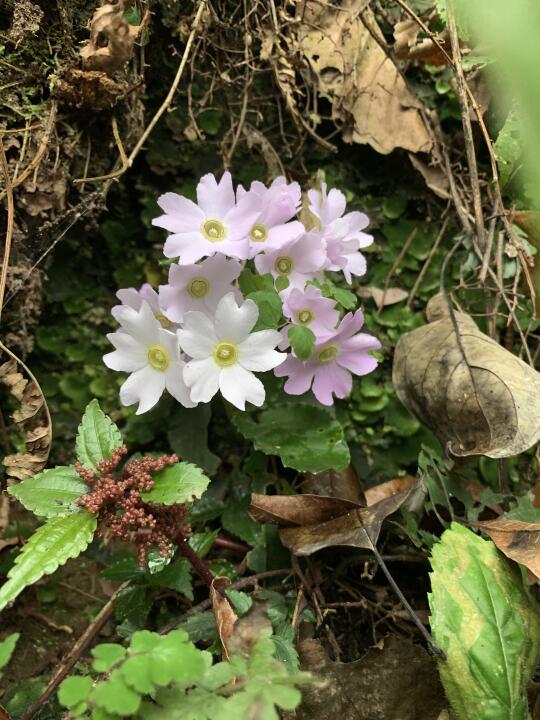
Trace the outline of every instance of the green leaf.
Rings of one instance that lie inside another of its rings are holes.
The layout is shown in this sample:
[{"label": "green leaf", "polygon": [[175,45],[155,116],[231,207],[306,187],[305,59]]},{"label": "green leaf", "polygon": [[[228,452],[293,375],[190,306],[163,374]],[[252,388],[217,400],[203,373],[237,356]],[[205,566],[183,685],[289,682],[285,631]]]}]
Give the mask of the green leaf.
[{"label": "green leaf", "polygon": [[123,717],[128,717],[133,715],[139,708],[141,702],[141,698],[139,694],[131,689],[127,684],[119,669],[112,672],[108,681],[100,683],[94,688],[91,696],[91,700],[109,713],[114,713]]},{"label": "green leaf", "polygon": [[301,471],[316,473],[329,469],[341,470],[350,463],[350,455],[341,426],[328,410],[317,406],[298,403],[288,403],[278,407],[270,408],[259,413],[258,420],[247,413],[234,412],[231,417],[238,430],[247,438],[253,441],[255,448],[269,455],[279,455],[285,466]]},{"label": "green leaf", "polygon": [[253,292],[248,294],[247,298],[252,300],[257,304],[259,311],[258,319],[253,331],[257,331],[267,329],[275,329],[279,324],[282,314],[282,301],[278,293],[273,289]]},{"label": "green leaf", "polygon": [[520,160],[523,153],[523,143],[521,135],[521,130],[517,114],[512,111],[508,116],[505,123],[499,133],[493,147],[496,156],[501,186],[504,186],[512,176]]},{"label": "green leaf", "polygon": [[145,623],[152,605],[152,601],[145,586],[141,585],[135,585],[130,587],[125,588],[119,592],[114,601],[114,610],[115,618],[122,621],[128,621],[137,627],[142,627]]},{"label": "green leaf", "polygon": [[332,298],[341,305],[345,310],[352,310],[358,305],[358,299],[354,293],[344,288],[336,286],[328,277],[323,284],[316,283],[312,283],[321,288],[322,293],[325,297]]},{"label": "green leaf", "polygon": [[302,325],[292,325],[287,332],[292,349],[298,358],[303,361],[307,360],[311,355],[313,351],[315,342],[315,336],[312,330]]},{"label": "green leaf", "polygon": [[39,528],[29,539],[15,560],[15,563],[8,574],[8,580],[0,589],[0,610],[15,599],[24,588],[34,583],[42,577],[53,573],[70,558],[74,558],[84,551],[92,539],[97,525],[97,516],[82,510],[68,515],[53,518]]},{"label": "green leaf", "polygon": [[120,645],[112,643],[104,643],[96,646],[91,650],[91,653],[94,658],[93,667],[96,672],[107,672],[115,665],[124,659],[126,654],[125,648]]},{"label": "green leaf", "polygon": [[150,583],[152,587],[159,587],[172,589],[182,594],[191,601],[193,600],[193,592],[191,576],[191,566],[185,557],[181,557],[175,559],[160,572],[151,576]]},{"label": "green leaf", "polygon": [[176,402],[171,418],[168,423],[167,438],[172,449],[182,460],[193,463],[201,467],[210,475],[214,474],[221,462],[219,457],[208,449],[208,427],[211,416],[211,409],[210,404],[200,404],[194,408],[185,408]]},{"label": "green leaf", "polygon": [[145,502],[157,503],[166,505],[190,503],[194,498],[200,498],[210,481],[200,468],[190,463],[182,462],[168,467],[153,475],[154,485],[152,491],[140,493]]},{"label": "green leaf", "polygon": [[[0,642],[0,669],[4,668],[9,662],[13,653],[18,640],[20,636],[20,633],[12,633]],[[0,671],[0,678],[2,677],[2,673]]]},{"label": "green leaf", "polygon": [[123,444],[122,437],[119,429],[102,411],[97,400],[93,399],[87,406],[80,424],[76,441],[76,449],[79,462],[86,468],[97,471],[97,465],[100,461],[110,459],[112,452]]},{"label": "green leaf", "polygon": [[93,682],[91,678],[87,676],[76,676],[69,677],[62,682],[59,688],[58,695],[59,702],[67,708],[72,708],[87,699],[92,687]]},{"label": "green leaf", "polygon": [[290,283],[288,278],[285,276],[279,276],[275,278],[275,288],[278,293],[284,290],[288,287]]},{"label": "green leaf", "polygon": [[82,481],[73,466],[59,466],[44,471],[30,478],[8,488],[8,492],[19,500],[25,508],[42,517],[52,517],[67,514],[73,507],[74,501],[89,490],[88,486]]},{"label": "green leaf", "polygon": [[239,277],[239,287],[244,296],[247,296],[251,293],[258,291],[274,290],[274,280],[271,274],[267,273],[263,275],[256,274],[249,268],[245,268],[241,273]]},{"label": "green leaf", "polygon": [[444,687],[458,720],[473,718],[477,720],[525,720],[529,718],[526,690],[539,657],[540,641],[540,622],[537,608],[525,588],[519,573],[497,550],[492,542],[484,540],[463,526],[453,523],[433,549],[431,578],[432,592],[429,596],[431,615],[430,623],[435,640],[447,656],[447,661],[439,663],[439,670]]}]

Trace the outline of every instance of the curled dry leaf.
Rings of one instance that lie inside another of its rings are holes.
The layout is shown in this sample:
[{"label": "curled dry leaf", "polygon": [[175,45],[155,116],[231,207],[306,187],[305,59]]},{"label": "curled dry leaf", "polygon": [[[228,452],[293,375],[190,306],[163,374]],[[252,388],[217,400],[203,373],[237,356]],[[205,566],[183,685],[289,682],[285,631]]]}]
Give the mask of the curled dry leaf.
[{"label": "curled dry leaf", "polygon": [[376,38],[385,41],[374,15],[364,0],[346,0],[340,4],[322,3],[313,0],[298,4],[298,18],[297,39],[299,51],[307,63],[310,72],[305,74],[306,83],[313,86],[316,93],[330,100],[332,104],[332,119],[343,128],[343,136],[346,141],[370,145],[380,153],[386,154],[399,147],[415,152],[428,152],[432,145],[432,140],[421,113],[423,105],[406,84],[396,65],[385,53]]},{"label": "curled dry leaf", "polygon": [[272,522],[281,526],[280,535],[283,544],[296,555],[309,555],[323,548],[334,546],[349,546],[368,549],[372,549],[378,538],[382,524],[385,518],[397,510],[410,494],[412,487],[366,508],[357,503],[337,498],[313,495],[279,496],[270,496],[253,494],[249,512],[257,522]]},{"label": "curled dry leaf", "polygon": [[531,523],[513,519],[507,519],[503,517],[498,519],[473,523],[474,527],[478,527],[488,535],[499,549],[508,557],[528,568],[536,577],[540,580],[540,524]]},{"label": "curled dry leaf", "polygon": [[215,577],[210,588],[210,598],[219,636],[223,649],[223,654],[225,659],[229,660],[229,643],[232,636],[234,628],[238,618],[224,592],[224,590],[229,583],[229,579],[225,577]]},{"label": "curled dry leaf", "polygon": [[536,400],[540,395],[540,374],[479,330],[473,320],[466,314],[455,312],[455,327],[444,296],[436,295],[428,305],[428,324],[403,335],[396,346],[393,370],[393,382],[400,401],[438,436],[449,452],[455,456],[485,455],[494,458],[509,457],[524,452],[540,439],[540,406]]},{"label": "curled dry leaf", "polygon": [[96,70],[111,73],[123,66],[132,56],[134,43],[146,23],[149,16],[146,14],[141,24],[137,26],[131,25],[124,19],[125,6],[123,1],[113,4],[106,4],[100,7],[95,11],[90,23],[90,39],[80,52],[85,70]]},{"label": "curled dry leaf", "polygon": [[0,381],[20,404],[20,408],[13,413],[13,421],[25,434],[26,451],[5,456],[2,461],[5,467],[8,477],[24,480],[41,471],[47,462],[52,438],[52,427],[47,405],[45,399],[37,381],[23,363],[12,353],[0,343],[0,350],[10,357],[0,367]]},{"label": "curled dry leaf", "polygon": [[367,505],[371,506],[384,499],[392,496],[397,493],[410,489],[417,485],[418,481],[416,477],[410,476],[405,476],[392,479],[369,488],[364,493]]}]

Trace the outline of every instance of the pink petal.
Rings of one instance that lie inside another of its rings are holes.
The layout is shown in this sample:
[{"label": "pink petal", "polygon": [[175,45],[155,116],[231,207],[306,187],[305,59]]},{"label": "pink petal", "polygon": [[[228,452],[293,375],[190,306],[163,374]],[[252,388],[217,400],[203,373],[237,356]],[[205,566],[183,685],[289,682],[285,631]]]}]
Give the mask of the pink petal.
[{"label": "pink petal", "polygon": [[352,386],[352,379],[351,374],[334,362],[326,365],[322,365],[316,370],[313,385],[313,392],[316,398],[324,405],[333,405],[333,394],[339,398],[343,398],[350,393]]},{"label": "pink petal", "polygon": [[151,220],[154,226],[161,227],[172,232],[187,232],[199,229],[204,219],[204,214],[198,206],[190,200],[175,193],[166,193],[158,198],[158,205],[164,210],[165,214]]},{"label": "pink petal", "polygon": [[208,174],[202,177],[197,187],[197,197],[199,206],[208,219],[223,219],[228,211],[235,206],[235,196],[233,188],[231,174],[226,171],[218,184],[213,174]]}]

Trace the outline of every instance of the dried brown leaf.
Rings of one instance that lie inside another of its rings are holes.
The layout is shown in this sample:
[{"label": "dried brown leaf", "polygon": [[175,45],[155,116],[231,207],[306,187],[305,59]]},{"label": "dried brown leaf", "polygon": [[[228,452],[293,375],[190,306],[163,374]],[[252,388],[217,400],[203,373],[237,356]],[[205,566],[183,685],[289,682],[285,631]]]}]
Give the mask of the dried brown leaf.
[{"label": "dried brown leaf", "polygon": [[506,556],[528,568],[536,577],[540,580],[540,524],[530,523],[518,520],[500,518],[495,520],[475,522],[474,526],[482,529],[492,540],[495,544]]},{"label": "dried brown leaf", "polygon": [[408,292],[400,288],[394,287],[389,287],[386,290],[372,286],[359,288],[357,291],[358,296],[364,299],[370,298],[373,299],[378,308],[387,306],[401,302],[408,298]]},{"label": "dried brown leaf", "polygon": [[255,644],[263,635],[270,636],[272,633],[272,624],[268,616],[266,603],[255,602],[248,612],[238,619],[234,625],[233,631],[228,641],[228,653],[235,655],[241,655],[245,657],[249,656],[252,648]]},{"label": "dried brown leaf", "polygon": [[351,463],[344,471],[328,470],[316,474],[310,473],[305,473],[302,488],[304,493],[329,496],[334,498],[338,498],[362,504],[363,498],[361,483],[353,465]]},{"label": "dried brown leaf", "polygon": [[409,158],[413,166],[420,172],[424,179],[428,188],[432,190],[437,196],[443,199],[450,199],[451,195],[449,189],[449,183],[446,175],[440,166],[426,164],[416,155],[409,153]]},{"label": "dried brown leaf", "polygon": [[348,546],[371,549],[377,541],[383,521],[387,516],[396,511],[409,495],[412,490],[408,489],[383,500],[369,507],[364,507],[352,502],[337,498],[309,495],[285,496],[269,496],[253,495],[250,513],[258,522],[274,522],[281,526],[280,536],[284,545],[296,555],[309,555],[323,548],[334,546]]},{"label": "dried brown leaf", "polygon": [[130,25],[124,18],[124,1],[114,4],[106,4],[96,9],[90,23],[90,39],[80,52],[85,70],[96,70],[111,73],[120,68],[131,58],[135,41],[146,23],[148,18],[148,13],[139,26]]},{"label": "dried brown leaf", "polygon": [[210,588],[210,598],[219,636],[223,649],[223,654],[225,659],[229,660],[229,642],[233,634],[233,631],[238,618],[224,592],[224,590],[230,582],[228,578],[224,577],[215,577]]},{"label": "dried brown leaf", "polygon": [[396,347],[393,371],[393,382],[401,402],[438,436],[449,452],[456,456],[484,455],[494,458],[510,457],[525,451],[540,439],[540,407],[536,399],[540,396],[540,374],[479,330],[474,322],[467,314],[455,312],[457,335],[445,299],[436,295],[429,303],[428,310],[433,321],[402,336]]},{"label": "dried brown leaf", "polygon": [[423,105],[409,88],[395,64],[387,55],[375,38],[379,37],[383,45],[385,41],[374,16],[364,0],[346,0],[338,5],[309,0],[299,5],[298,48],[308,65],[310,72],[305,74],[306,82],[314,86],[314,91],[332,102],[332,119],[344,128],[343,136],[346,141],[368,144],[381,153],[386,154],[399,147],[415,152],[428,152],[433,143],[421,113]]},{"label": "dried brown leaf", "polygon": [[13,421],[25,434],[26,450],[5,456],[2,461],[5,467],[8,477],[23,480],[31,477],[42,470],[47,461],[50,449],[52,428],[46,402],[40,387],[26,366],[17,359],[15,355],[0,343],[0,350],[9,356],[9,360],[0,365],[0,383],[5,386],[10,394],[20,403],[20,407],[13,413]]},{"label": "dried brown leaf", "polygon": [[406,476],[397,478],[381,483],[370,488],[365,491],[366,504],[370,506],[399,492],[410,489],[415,486],[418,482],[417,478],[412,476]]}]

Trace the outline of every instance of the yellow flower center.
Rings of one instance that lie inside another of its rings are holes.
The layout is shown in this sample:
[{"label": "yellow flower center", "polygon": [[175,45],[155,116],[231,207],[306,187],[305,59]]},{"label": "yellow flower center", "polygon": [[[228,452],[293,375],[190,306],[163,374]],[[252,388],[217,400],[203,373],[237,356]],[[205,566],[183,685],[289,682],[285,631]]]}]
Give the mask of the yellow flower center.
[{"label": "yellow flower center", "polygon": [[229,367],[237,363],[239,352],[238,346],[232,342],[224,341],[217,344],[214,348],[213,353],[213,357],[216,363],[221,367]]},{"label": "yellow flower center", "polygon": [[319,362],[324,363],[328,363],[334,360],[338,353],[338,348],[334,345],[327,345],[318,352],[318,358]]},{"label": "yellow flower center", "polygon": [[267,239],[268,235],[268,229],[266,226],[259,224],[255,224],[252,228],[249,234],[249,238],[254,242],[263,242]]},{"label": "yellow flower center", "polygon": [[277,273],[280,275],[286,276],[290,274],[293,268],[293,263],[290,257],[281,256],[276,259],[274,267]]},{"label": "yellow flower center", "polygon": [[170,363],[170,356],[166,349],[161,345],[152,345],[148,347],[147,354],[148,361],[151,366],[156,369],[162,371],[166,370]]},{"label": "yellow flower center", "polygon": [[301,324],[305,325],[310,323],[314,318],[314,314],[310,308],[303,308],[298,311],[297,316],[297,321]]},{"label": "yellow flower center", "polygon": [[169,329],[173,327],[174,325],[165,315],[161,313],[157,313],[155,316],[156,318],[164,329]]},{"label": "yellow flower center", "polygon": [[209,242],[221,242],[226,238],[227,234],[226,227],[220,220],[211,219],[204,222],[202,226],[202,233]]},{"label": "yellow flower center", "polygon": [[202,277],[197,277],[192,279],[187,288],[190,295],[195,298],[201,298],[205,296],[209,291],[210,285],[207,279]]}]

